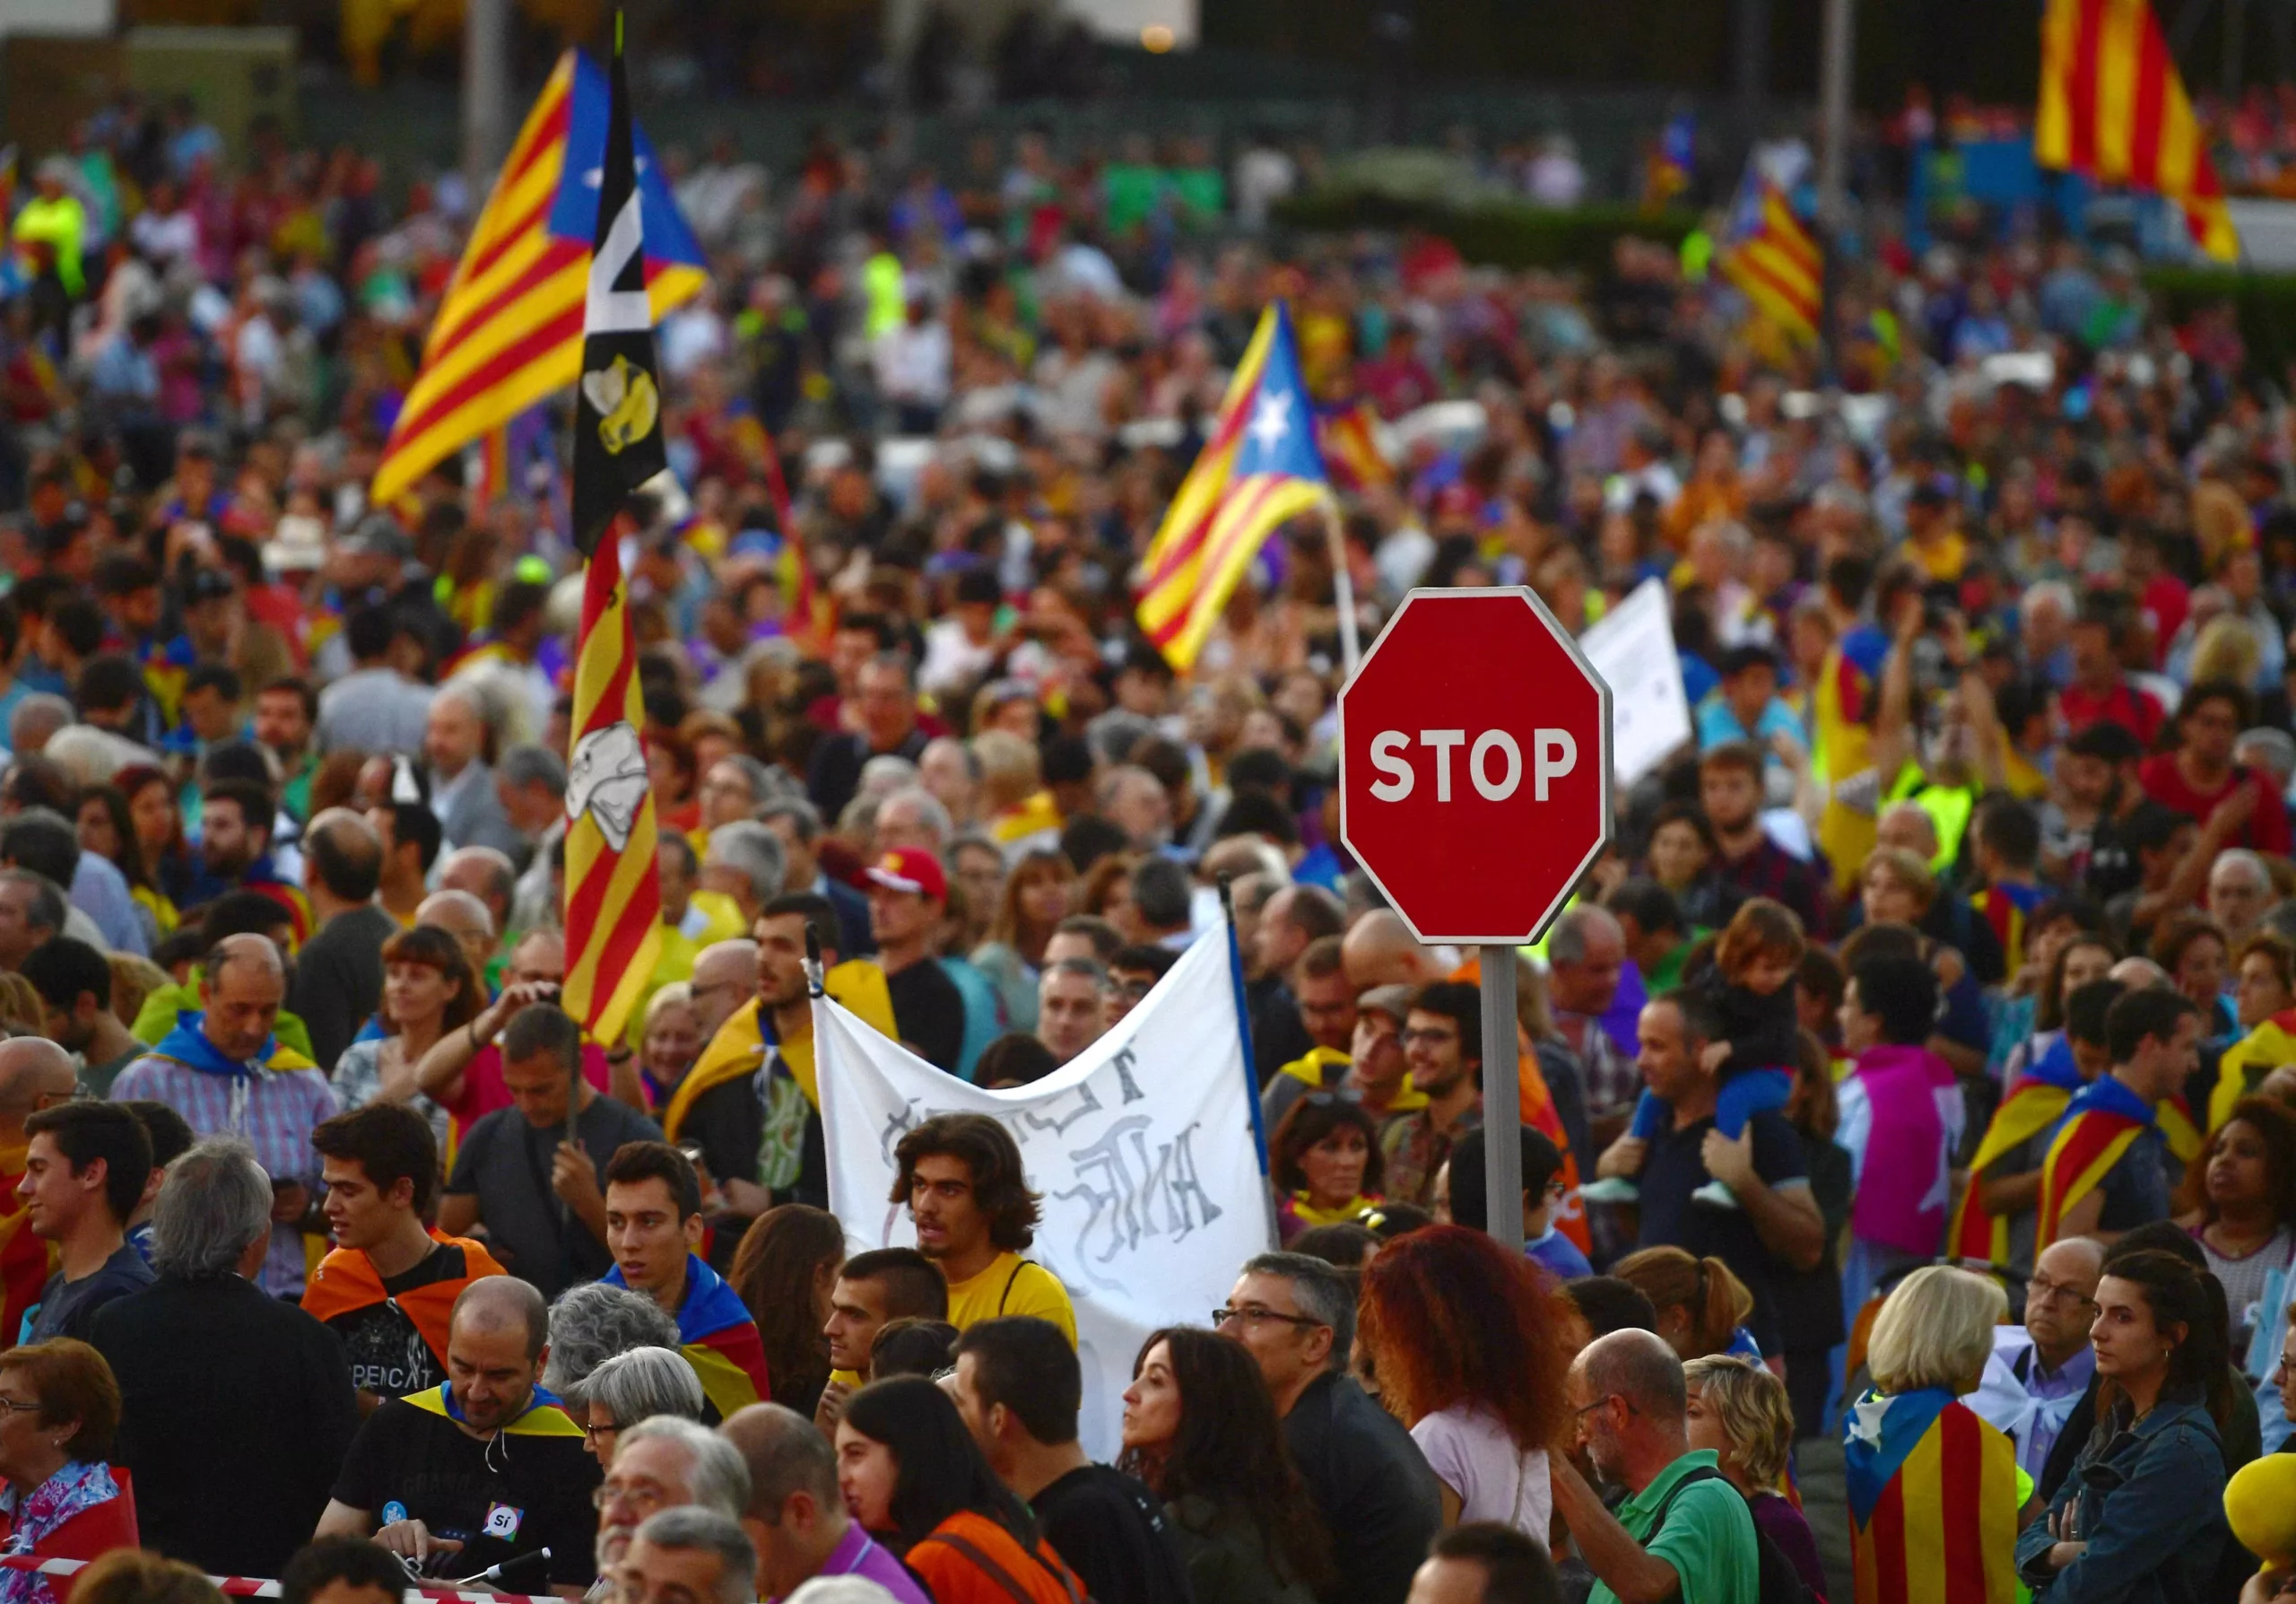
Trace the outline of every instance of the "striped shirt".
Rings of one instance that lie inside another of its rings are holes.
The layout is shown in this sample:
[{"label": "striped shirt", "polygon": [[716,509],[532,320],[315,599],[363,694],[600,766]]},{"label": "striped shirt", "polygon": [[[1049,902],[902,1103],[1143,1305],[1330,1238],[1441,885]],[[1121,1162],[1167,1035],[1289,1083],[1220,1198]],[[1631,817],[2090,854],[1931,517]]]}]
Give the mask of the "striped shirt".
[{"label": "striped shirt", "polygon": [[[316,1125],[339,1111],[338,1098],[324,1076],[316,1071],[265,1071],[247,1079],[207,1074],[168,1059],[147,1055],[132,1063],[114,1082],[111,1096],[116,1101],[151,1099],[164,1103],[184,1117],[197,1137],[238,1136],[249,1142],[258,1163],[274,1181],[300,1181],[316,1199],[320,1184],[320,1160],[309,1140]],[[306,1283],[306,1267],[301,1231],[292,1225],[274,1224],[270,1251],[257,1282],[265,1293],[282,1297],[299,1296]]]}]

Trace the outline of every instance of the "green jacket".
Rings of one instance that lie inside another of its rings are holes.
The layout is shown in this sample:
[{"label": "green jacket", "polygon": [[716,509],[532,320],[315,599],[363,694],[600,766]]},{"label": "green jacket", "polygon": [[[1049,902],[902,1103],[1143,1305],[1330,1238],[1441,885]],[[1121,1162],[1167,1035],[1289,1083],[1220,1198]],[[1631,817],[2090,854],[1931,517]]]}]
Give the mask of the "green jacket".
[{"label": "green jacket", "polygon": [[[131,1028],[131,1034],[147,1046],[155,1046],[173,1029],[181,1012],[201,1010],[200,989],[202,968],[195,964],[186,983],[160,988],[147,996]],[[300,1017],[283,1008],[277,1016],[274,1032],[279,1042],[309,1059],[317,1059],[307,1028]]]}]

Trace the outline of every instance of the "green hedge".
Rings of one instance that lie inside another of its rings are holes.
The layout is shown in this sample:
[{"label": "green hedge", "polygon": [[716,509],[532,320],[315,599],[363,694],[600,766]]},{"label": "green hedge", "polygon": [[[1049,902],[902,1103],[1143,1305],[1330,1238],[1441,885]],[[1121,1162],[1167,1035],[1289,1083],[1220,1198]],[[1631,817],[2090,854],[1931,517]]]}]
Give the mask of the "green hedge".
[{"label": "green hedge", "polygon": [[2228,301],[2234,303],[2252,374],[2284,382],[2290,363],[2296,362],[2296,274],[2270,274],[2206,268],[2163,268],[2145,272],[2142,280],[2158,311],[2179,324],[2206,306]]},{"label": "green hedge", "polygon": [[1276,213],[1280,222],[1302,231],[1328,231],[1419,229],[1448,239],[1469,262],[1511,267],[1572,268],[1599,275],[1609,268],[1614,243],[1622,235],[1648,239],[1675,246],[1700,222],[1690,211],[1649,212],[1631,205],[1602,204],[1565,210],[1540,208],[1521,202],[1478,199],[1462,204],[1360,189],[1334,189],[1311,193],[1286,204]]}]

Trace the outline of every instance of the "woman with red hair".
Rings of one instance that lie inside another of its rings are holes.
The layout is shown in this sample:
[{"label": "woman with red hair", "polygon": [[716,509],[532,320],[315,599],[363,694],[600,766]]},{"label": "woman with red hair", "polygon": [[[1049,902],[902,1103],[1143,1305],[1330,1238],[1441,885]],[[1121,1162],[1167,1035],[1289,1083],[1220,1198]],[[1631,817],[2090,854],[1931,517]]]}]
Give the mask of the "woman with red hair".
[{"label": "woman with red hair", "polygon": [[1546,1446],[1562,1429],[1564,1354],[1551,1299],[1534,1264],[1480,1233],[1443,1225],[1409,1234],[1385,1245],[1364,1270],[1359,1328],[1375,1364],[1382,1401],[1403,1420],[1439,1478],[1445,1522],[1496,1521],[1516,1528],[1544,1547],[1547,1540],[1552,1502]]}]

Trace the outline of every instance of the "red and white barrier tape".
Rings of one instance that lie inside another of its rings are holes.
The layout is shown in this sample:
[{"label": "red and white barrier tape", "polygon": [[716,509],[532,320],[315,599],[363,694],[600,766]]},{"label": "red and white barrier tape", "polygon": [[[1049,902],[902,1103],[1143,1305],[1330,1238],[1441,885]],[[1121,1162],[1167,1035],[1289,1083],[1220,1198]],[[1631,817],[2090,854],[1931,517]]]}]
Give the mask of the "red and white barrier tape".
[{"label": "red and white barrier tape", "polygon": [[[450,1600],[459,1604],[564,1604],[557,1596],[513,1595],[481,1591],[468,1591],[414,1583],[406,1590],[407,1597],[435,1600]],[[48,1575],[69,1575],[84,1568],[91,1561],[0,1555],[0,1566]],[[211,1576],[206,1579],[229,1597],[278,1598],[283,1594],[279,1581],[252,1578]]]}]

